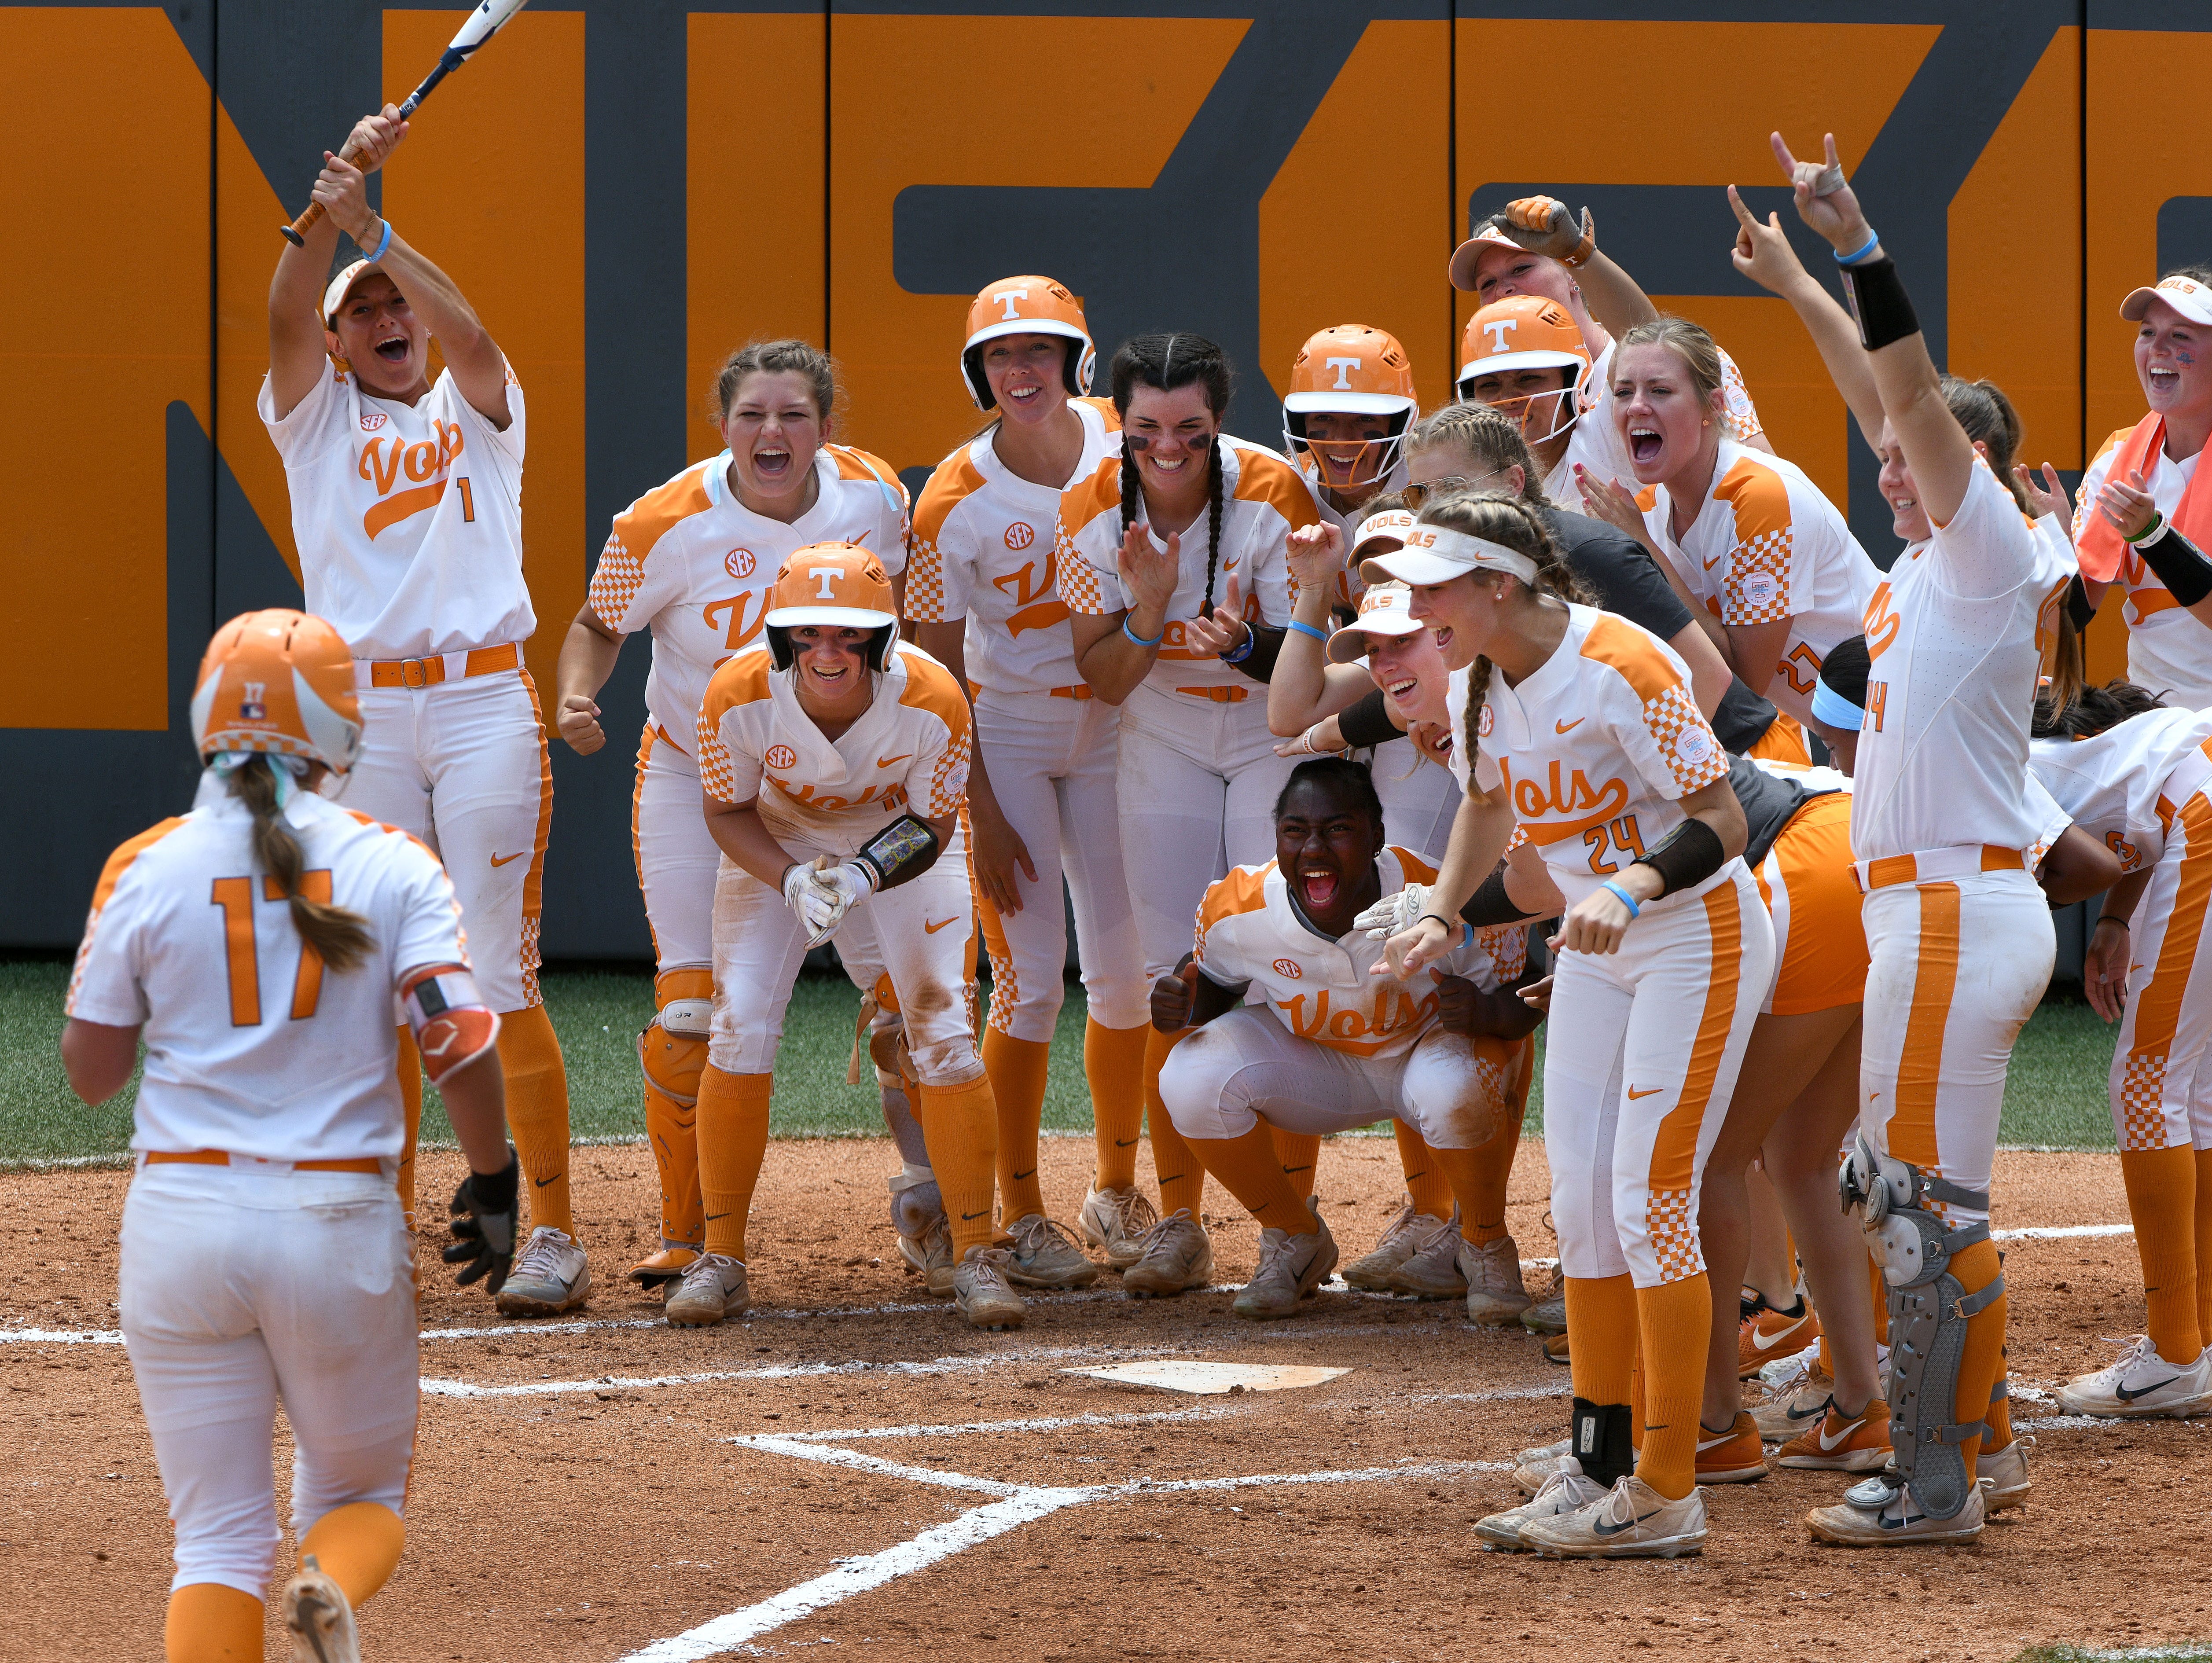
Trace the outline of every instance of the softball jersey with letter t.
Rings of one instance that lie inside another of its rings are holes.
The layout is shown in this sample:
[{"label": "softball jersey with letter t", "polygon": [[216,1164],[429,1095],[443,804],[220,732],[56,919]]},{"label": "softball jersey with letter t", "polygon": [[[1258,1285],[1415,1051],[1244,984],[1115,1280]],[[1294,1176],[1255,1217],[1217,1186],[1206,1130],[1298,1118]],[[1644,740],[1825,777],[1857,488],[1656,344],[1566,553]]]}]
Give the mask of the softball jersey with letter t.
[{"label": "softball jersey with letter t", "polygon": [[1654,540],[1668,554],[1692,591],[1730,628],[1790,620],[1793,622],[1765,696],[1802,721],[1808,719],[1821,662],[1835,644],[1856,634],[1880,574],[1851,533],[1844,518],[1796,464],[1723,438],[1710,491],[1679,543],[1670,534],[1671,502],[1665,487],[1657,487],[1644,520]]}]

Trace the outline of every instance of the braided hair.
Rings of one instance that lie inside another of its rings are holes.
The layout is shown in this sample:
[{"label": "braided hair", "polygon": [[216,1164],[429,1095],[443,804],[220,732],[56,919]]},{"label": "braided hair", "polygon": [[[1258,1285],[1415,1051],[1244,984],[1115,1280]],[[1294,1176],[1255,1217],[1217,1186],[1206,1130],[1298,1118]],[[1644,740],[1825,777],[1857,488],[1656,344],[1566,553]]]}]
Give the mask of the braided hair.
[{"label": "braided hair", "polygon": [[304,852],[283,815],[276,778],[265,756],[252,756],[226,775],[227,790],[252,814],[252,853],[289,904],[291,917],[305,949],[317,954],[333,973],[344,973],[365,961],[374,946],[368,920],[359,913],[310,896],[304,889]]},{"label": "braided hair", "polygon": [[[1426,504],[1419,515],[1419,523],[1435,525],[1487,540],[1528,556],[1537,567],[1537,583],[1532,586],[1514,577],[1507,580],[1529,592],[1584,605],[1593,604],[1589,593],[1567,562],[1551,531],[1539,513],[1521,497],[1494,491],[1451,494]],[[1472,667],[1462,717],[1470,788],[1479,747],[1479,719],[1494,666],[1486,656],[1478,655]]]},{"label": "braided hair", "polygon": [[[1188,332],[1142,334],[1127,338],[1116,350],[1109,371],[1111,395],[1118,416],[1126,423],[1133,390],[1139,385],[1168,392],[1194,383],[1202,385],[1209,410],[1218,420],[1224,419],[1233,391],[1233,372],[1224,352],[1211,340]],[[1224,475],[1221,435],[1218,433],[1208,446],[1208,556],[1203,613],[1212,612],[1224,511]],[[1133,459],[1125,456],[1120,476],[1121,525],[1124,536],[1136,518],[1141,489]]]}]

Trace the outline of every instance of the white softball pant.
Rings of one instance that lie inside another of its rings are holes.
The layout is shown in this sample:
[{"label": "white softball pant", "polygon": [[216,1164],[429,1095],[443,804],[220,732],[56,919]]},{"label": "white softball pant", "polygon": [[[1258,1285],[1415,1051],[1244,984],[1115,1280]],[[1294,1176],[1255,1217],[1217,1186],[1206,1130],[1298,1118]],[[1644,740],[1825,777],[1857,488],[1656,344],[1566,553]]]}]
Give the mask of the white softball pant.
[{"label": "white softball pant", "polygon": [[1613,955],[1559,951],[1546,1035],[1545,1120],[1553,1213],[1565,1275],[1579,1279],[1631,1274],[1637,1287],[1662,1286],[1705,1270],[1696,1226],[1704,1165],[1722,1126],[1749,1036],[1771,980],[1772,926],[1748,871],[1735,859],[1710,890],[1647,904]]},{"label": "white softball pant", "polygon": [[550,758],[537,691],[526,671],[517,670],[442,683],[419,689],[362,688],[358,694],[365,725],[363,751],[335,799],[344,806],[415,835],[440,856],[455,888],[477,982],[494,1011],[505,1012],[542,1004],[538,985],[541,885],[553,803]]},{"label": "white softball pant", "polygon": [[2127,982],[2127,1002],[2110,1071],[2110,1097],[2118,1146],[2124,1151],[2180,1147],[2212,1148],[2212,1071],[2204,1066],[2208,1045],[2212,1043],[2212,943],[2205,930],[2212,907],[2212,801],[2201,788],[2190,795],[2172,818],[2163,850],[2130,923],[2133,963]]},{"label": "white softball pant", "polygon": [[[1870,956],[1863,1004],[1861,1126],[1879,1150],[1966,1188],[1986,1192],[1990,1184],[2009,1055],[2015,1038],[2048,985],[2055,958],[2055,932],[2045,897],[2025,870],[1979,871],[1951,881],[1898,883],[1872,889],[1863,899],[1863,915]],[[1947,1204],[1941,1210],[1954,1229],[1984,1219],[1987,1213]]]},{"label": "white softball pant", "polygon": [[266,1172],[179,1163],[141,1167],[123,1209],[120,1263],[120,1322],[175,1529],[173,1589],[212,1581],[264,1599],[280,1539],[273,1490],[273,1418],[281,1399],[295,1440],[291,1527],[301,1537],[329,1510],[368,1502],[402,1513],[416,1424],[419,1368],[412,1253],[391,1178],[374,1174]]},{"label": "white softball pant", "polygon": [[634,855],[659,969],[711,965],[715,884],[722,855],[706,825],[702,805],[702,786],[696,761],[648,721],[640,739],[632,822]]},{"label": "white softball pant", "polygon": [[[846,913],[833,938],[856,986],[871,990],[878,970],[888,974],[899,1004],[912,1062],[923,1084],[950,1088],[978,1079],[984,1072],[969,1017],[975,913],[964,835],[957,828],[934,865],[918,878],[859,901]],[[715,987],[708,1058],[714,1067],[729,1073],[772,1073],[793,986],[805,953],[805,935],[781,892],[725,860],[715,889],[713,938]],[[867,839],[775,829],[776,839],[795,861],[823,854],[848,859]]]},{"label": "white softball pant", "polygon": [[1194,944],[1196,914],[1208,885],[1233,865],[1261,864],[1274,856],[1273,804],[1298,759],[1277,757],[1267,726],[1263,688],[1237,702],[1218,702],[1142,683],[1121,706],[1117,788],[1121,846],[1148,982],[1170,972]]},{"label": "white softball pant", "polygon": [[1434,1025],[1404,1053],[1376,1059],[1340,1051],[1294,1035],[1267,1007],[1247,1005],[1231,1011],[1184,1039],[1167,1058],[1159,1081],[1160,1096],[1177,1131],[1188,1137],[1217,1139],[1240,1138],[1259,1121],[1292,1133],[1327,1134],[1349,1131],[1389,1117],[1407,1122],[1433,1146],[1452,1149],[1480,1148],[1496,1136],[1520,1059],[1520,1046],[1491,1038],[1473,1041]]},{"label": "white softball pant", "polygon": [[1436,865],[1443,860],[1462,792],[1449,769],[1426,760],[1409,738],[1385,742],[1373,750],[1369,764],[1373,782],[1384,808],[1386,840]]},{"label": "white softball pant", "polygon": [[974,702],[977,742],[997,801],[1038,872],[1033,885],[1016,869],[1023,908],[1003,918],[984,904],[984,943],[994,977],[988,1026],[1016,1039],[1045,1044],[1053,1039],[1063,996],[1066,921],[1058,890],[1064,874],[1073,909],[1081,973],[1091,1018],[1109,1029],[1129,1029],[1148,1020],[1150,989],[1122,859],[1116,793],[1119,710],[1102,700],[1000,695],[986,689]]}]

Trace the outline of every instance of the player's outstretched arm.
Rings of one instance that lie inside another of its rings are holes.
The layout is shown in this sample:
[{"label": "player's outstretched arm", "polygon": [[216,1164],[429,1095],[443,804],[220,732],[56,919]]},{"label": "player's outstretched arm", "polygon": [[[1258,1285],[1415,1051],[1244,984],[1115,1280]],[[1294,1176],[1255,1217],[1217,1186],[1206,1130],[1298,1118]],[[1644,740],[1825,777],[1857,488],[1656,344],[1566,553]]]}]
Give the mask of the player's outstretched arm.
[{"label": "player's outstretched arm", "polygon": [[[330,277],[340,225],[328,211],[307,233],[303,246],[285,242],[273,276],[269,297],[271,391],[276,416],[280,421],[312,391],[318,379],[328,372],[328,349],[321,303]],[[358,121],[346,143],[356,151],[356,163],[343,166],[357,181],[380,167],[406,132],[407,124],[398,118],[396,106],[386,106],[385,111]],[[338,188],[340,176],[333,171],[334,156],[325,152],[325,166],[314,190],[319,201]]]},{"label": "player's outstretched arm", "polygon": [[1505,210],[1504,230],[1522,246],[1569,265],[1591,317],[1614,337],[1659,316],[1656,307],[1629,273],[1597,247],[1593,218],[1585,206],[1578,220],[1563,201],[1547,196],[1515,200]]},{"label": "player's outstretched arm", "polygon": [[1878,450],[1883,416],[1879,391],[1856,326],[1842,306],[1807,271],[1780,228],[1779,215],[1772,213],[1764,225],[1751,215],[1732,184],[1727,193],[1741,229],[1729,257],[1738,272],[1788,301],[1805,326],[1870,450]]}]

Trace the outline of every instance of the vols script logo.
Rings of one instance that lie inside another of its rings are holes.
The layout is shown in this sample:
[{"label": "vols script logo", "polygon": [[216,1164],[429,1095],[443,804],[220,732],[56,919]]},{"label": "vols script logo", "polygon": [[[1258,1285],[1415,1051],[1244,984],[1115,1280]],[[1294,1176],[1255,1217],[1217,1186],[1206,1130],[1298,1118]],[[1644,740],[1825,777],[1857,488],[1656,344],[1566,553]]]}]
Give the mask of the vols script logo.
[{"label": "vols script logo", "polygon": [[1027,523],[1017,521],[1010,525],[1004,534],[1004,542],[1008,549],[1017,551],[1029,547],[1035,542],[1035,529]]},{"label": "vols script logo", "polygon": [[778,769],[788,769],[795,765],[797,759],[794,750],[780,744],[769,748],[764,759],[769,768]]},{"label": "vols script logo", "polygon": [[1287,958],[1279,958],[1273,962],[1273,968],[1285,979],[1295,980],[1302,978],[1302,968],[1296,961]]},{"label": "vols script logo", "polygon": [[364,412],[360,418],[360,426],[364,432],[373,432],[383,428],[389,417],[383,412]]},{"label": "vols script logo", "polygon": [[757,558],[750,549],[741,548],[732,549],[725,555],[725,568],[732,578],[741,580],[750,578],[757,569]]}]

